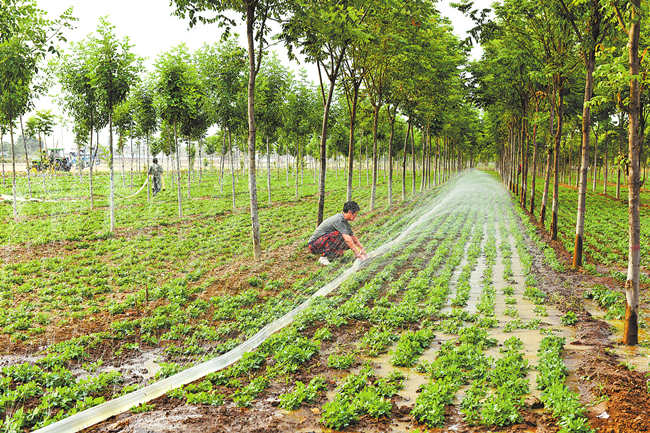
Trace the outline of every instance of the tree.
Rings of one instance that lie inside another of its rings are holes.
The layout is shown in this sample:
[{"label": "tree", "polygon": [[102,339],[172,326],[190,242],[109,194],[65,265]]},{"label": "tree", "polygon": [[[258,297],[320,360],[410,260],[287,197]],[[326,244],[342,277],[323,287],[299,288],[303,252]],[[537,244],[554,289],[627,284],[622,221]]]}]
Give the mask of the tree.
[{"label": "tree", "polygon": [[39,72],[39,65],[48,53],[56,53],[56,44],[63,39],[63,29],[70,27],[71,17],[71,9],[66,10],[60,17],[54,20],[48,19],[46,13],[37,7],[35,0],[5,0],[2,5],[0,16],[0,89],[0,113],[4,119],[4,123],[8,124],[11,139],[13,180],[12,187],[14,219],[17,219],[15,168],[15,147],[13,131],[13,123],[29,109],[34,93],[34,79]]},{"label": "tree", "polygon": [[187,118],[193,115],[192,110],[196,109],[198,93],[198,75],[190,60],[189,54],[183,44],[160,56],[156,63],[156,104],[161,118],[170,126],[173,140],[173,147],[176,153],[178,216],[182,218],[182,204],[180,180],[180,162],[178,140],[179,128]]},{"label": "tree", "polygon": [[4,41],[0,41],[0,83],[0,112],[9,125],[10,138],[12,157],[12,199],[14,220],[18,219],[16,199],[16,167],[14,133],[14,122],[27,108],[30,96],[29,84],[33,78],[34,70],[36,62],[27,45],[17,37]]},{"label": "tree", "polygon": [[113,140],[113,109],[120,103],[126,99],[130,88],[136,80],[138,68],[138,63],[135,56],[131,51],[131,45],[128,38],[119,40],[115,34],[114,27],[105,18],[101,18],[97,31],[98,37],[90,58],[91,66],[90,82],[95,92],[100,110],[108,114],[109,139],[110,196],[109,200],[110,224],[110,232],[113,233],[115,228],[115,201],[113,155],[114,151]]},{"label": "tree", "polygon": [[[75,124],[74,129],[78,135],[85,131],[89,136],[88,144],[89,164],[89,194],[90,210],[94,208],[93,173],[99,142],[93,148],[93,132],[105,126],[108,121],[107,113],[99,109],[97,92],[91,81],[93,73],[91,58],[96,49],[97,42],[95,38],[89,37],[80,42],[72,44],[71,52],[62,55],[55,70],[63,91],[61,99],[63,109],[73,117]],[[44,129],[48,123],[44,120],[50,116],[42,112],[39,117],[41,127],[39,136],[46,133]]]},{"label": "tree", "polygon": [[[564,0],[559,0],[562,9],[560,19],[564,19],[569,22],[579,42],[582,59],[585,65],[586,73],[582,118],[582,135],[580,177],[578,196],[578,208],[576,220],[576,231],[573,255],[573,267],[582,266],[584,227],[584,221],[586,209],[586,197],[588,162],[588,153],[591,129],[591,100],[593,93],[593,74],[596,62],[596,48],[602,41],[606,33],[606,18],[603,14],[603,10],[599,0],[588,0],[583,4],[575,2],[568,6]],[[584,28],[579,28],[584,24]]]},{"label": "tree", "polygon": [[[280,17],[284,11],[284,1],[278,0],[171,0],[176,6],[176,14],[184,18],[188,17],[191,27],[199,20],[203,22],[217,22],[221,25],[229,28],[233,22],[227,15],[227,11],[233,11],[240,14],[246,25],[246,31],[248,46],[248,87],[247,91],[248,133],[249,182],[250,213],[251,217],[251,233],[255,260],[259,260],[261,256],[260,229],[258,212],[256,174],[255,165],[256,161],[255,90],[256,76],[260,68],[264,52],[267,44],[266,35],[268,31],[268,20]],[[258,46],[256,50],[255,46],[256,42]]]},{"label": "tree", "polygon": [[[336,83],[341,71],[341,66],[347,50],[353,39],[366,37],[359,32],[359,26],[363,21],[371,5],[367,2],[362,2],[358,0],[294,0],[291,4],[291,17],[284,21],[280,37],[286,44],[290,58],[297,47],[309,62],[317,63],[323,109],[322,128],[321,126],[319,193],[317,225],[321,223],[323,219],[325,192],[325,182],[327,163],[327,143],[328,121],[332,100]],[[323,73],[328,82],[326,95],[326,84],[323,79]]]},{"label": "tree", "polygon": [[[158,120],[154,102],[155,92],[153,77],[147,77],[133,90],[134,116],[136,131],[138,137],[145,137],[146,157],[146,166],[149,167],[150,141],[151,134],[154,134],[158,126],[157,121]],[[147,191],[147,198],[150,199],[150,189],[148,186]]]},{"label": "tree", "polygon": [[225,132],[222,138],[227,139],[231,162],[232,192],[233,211],[236,207],[235,184],[235,174],[232,165],[232,135],[242,128],[246,118],[245,109],[242,105],[240,96],[245,88],[245,72],[246,64],[245,51],[239,47],[234,39],[228,39],[216,46],[207,45],[203,47],[196,53],[195,58],[202,86],[206,94],[206,103],[205,108],[211,122],[220,126]]},{"label": "tree", "polygon": [[262,64],[258,78],[259,82],[256,87],[257,121],[262,136],[266,143],[267,175],[267,185],[268,203],[271,204],[271,179],[270,156],[271,152],[269,142],[277,140],[277,132],[282,124],[282,113],[284,112],[288,89],[289,89],[289,72],[280,62],[275,54]]},{"label": "tree", "polygon": [[[121,154],[122,166],[122,184],[124,187],[125,181],[124,179],[125,175],[124,154],[127,136],[132,136],[133,114],[132,105],[128,98],[114,107],[112,116],[113,124],[118,134],[117,150]],[[131,143],[130,174],[129,186],[133,188],[133,147]]]}]

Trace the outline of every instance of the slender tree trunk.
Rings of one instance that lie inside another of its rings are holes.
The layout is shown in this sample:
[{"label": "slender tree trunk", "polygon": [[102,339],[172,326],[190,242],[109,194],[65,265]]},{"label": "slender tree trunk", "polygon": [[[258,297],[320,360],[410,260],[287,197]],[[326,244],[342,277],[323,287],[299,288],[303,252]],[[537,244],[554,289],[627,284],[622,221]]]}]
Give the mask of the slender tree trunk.
[{"label": "slender tree trunk", "polygon": [[32,196],[31,179],[30,172],[28,152],[26,142],[24,130],[23,119],[22,115],[18,118],[20,119],[21,133],[22,136],[25,155],[26,169],[27,174],[28,186],[29,197],[31,200]]},{"label": "slender tree trunk", "polygon": [[287,189],[289,186],[289,157],[288,150],[286,155],[285,153],[285,182]]},{"label": "slender tree trunk", "polygon": [[557,113],[557,125],[554,140],[554,172],[555,170],[552,208],[551,235],[551,240],[557,240],[559,203],[559,166],[560,146],[562,133],[563,119],[563,96],[561,87],[561,78],[556,76],[556,87],[558,96]]},{"label": "slender tree trunk", "polygon": [[597,129],[593,127],[594,133],[594,155],[593,160],[592,183],[592,192],[596,192],[597,182],[597,176],[598,172],[597,167],[598,145],[598,136]]},{"label": "slender tree trunk", "polygon": [[[120,153],[121,157],[121,175],[122,185],[124,189],[125,187],[125,153],[124,155],[125,150],[124,146],[123,146]],[[118,144],[121,140],[121,134],[118,140]]]},{"label": "slender tree trunk", "polygon": [[[89,171],[89,190],[90,198],[89,196],[90,204],[90,209],[93,210],[94,205],[93,182],[93,178],[94,158],[95,154],[93,150],[93,130],[92,126],[90,128],[89,153],[90,152],[89,158],[90,162]],[[92,125],[92,118],[91,116],[91,125]]]},{"label": "slender tree trunk", "polygon": [[[622,173],[621,169],[620,164],[617,164],[617,175],[616,196],[616,200],[620,199],[621,185],[621,177]],[[622,153],[621,141],[619,140],[618,139],[619,151],[619,155],[623,154]]]},{"label": "slender tree trunk", "polygon": [[603,194],[607,194],[608,171],[608,147],[606,143],[605,148],[604,162],[603,185]]},{"label": "slender tree trunk", "polygon": [[112,119],[112,115],[109,109],[109,153],[110,151],[109,158],[110,182],[110,199],[109,203],[110,225],[110,232],[114,234],[115,224],[115,207],[114,174],[114,153],[113,142]]},{"label": "slender tree trunk", "polygon": [[393,160],[392,156],[393,150],[392,150],[394,135],[394,130],[396,115],[396,107],[391,117],[389,106],[390,129],[391,127],[390,132],[388,150],[388,205],[390,209],[392,206],[392,194],[393,172]]},{"label": "slender tree trunk", "polygon": [[149,146],[149,134],[147,131],[145,140],[146,140],[145,144],[146,148],[146,155],[147,177],[147,201],[149,202],[151,198],[151,185],[149,181],[149,155],[150,151]]},{"label": "slender tree trunk", "polygon": [[[365,163],[366,183],[366,188],[370,182],[369,175],[370,170],[369,163],[368,148],[368,144],[367,140],[365,140],[364,141],[364,149],[365,157],[364,159]],[[365,135],[364,138],[365,139]]]},{"label": "slender tree trunk", "polygon": [[352,181],[353,167],[355,143],[355,134],[356,114],[358,97],[359,87],[356,83],[353,83],[353,92],[350,110],[350,127],[349,132],[348,155],[348,163],[347,188],[346,201],[352,200]]},{"label": "slender tree trunk", "polygon": [[409,139],[409,135],[411,130],[411,122],[409,117],[407,125],[407,129],[405,137],[403,149],[402,168],[402,201],[406,200],[406,176],[407,154],[407,147]]},{"label": "slender tree trunk", "polygon": [[422,145],[421,173],[420,186],[419,192],[422,193],[424,190],[424,188],[426,180],[426,138],[427,136],[425,132],[423,132],[421,141]]},{"label": "slender tree trunk", "polygon": [[12,159],[12,201],[13,215],[14,221],[18,221],[17,201],[16,182],[16,170],[15,149],[13,129],[13,125],[10,120],[9,125],[11,143]]},{"label": "slender tree trunk", "polygon": [[270,206],[272,202],[271,197],[271,174],[270,157],[269,142],[269,138],[267,135],[266,140],[266,145],[267,167],[267,187],[268,203]]},{"label": "slender tree trunk", "polygon": [[590,128],[591,124],[590,113],[590,102],[593,92],[593,72],[595,65],[595,49],[586,55],[586,78],[583,107],[582,126],[581,159],[576,224],[576,231],[572,264],[574,268],[581,267],[582,265],[584,230],[584,222],[586,210],[586,199],[588,164],[588,152],[590,141]]},{"label": "slender tree trunk", "polygon": [[174,121],[174,139],[176,154],[176,168],[177,173],[176,178],[177,182],[177,190],[178,212],[179,218],[182,218],[182,205],[181,182],[181,177],[180,158],[180,154],[178,142],[177,125]]},{"label": "slender tree trunk", "polygon": [[79,140],[75,140],[77,141],[77,167],[79,178],[80,183],[83,179],[81,164],[81,146]]},{"label": "slender tree trunk", "polygon": [[630,80],[630,92],[628,138],[628,158],[629,162],[628,177],[628,211],[629,239],[627,279],[625,284],[626,294],[626,307],[623,342],[627,345],[636,345],[638,341],[638,324],[640,269],[640,191],[641,186],[640,175],[640,159],[642,142],[639,136],[643,134],[640,128],[640,114],[641,110],[640,95],[640,88],[638,79],[640,67],[639,50],[639,45],[641,22],[641,0],[631,0],[632,4],[628,48]]},{"label": "slender tree trunk", "polygon": [[3,187],[4,187],[6,183],[5,165],[4,150],[4,146],[3,135],[4,134],[0,133],[0,154],[2,159],[1,163],[2,167],[2,179]]},{"label": "slender tree trunk", "polygon": [[412,125],[411,132],[411,155],[412,177],[412,194],[415,195],[416,193],[416,162],[415,147],[414,131],[415,127],[413,126]]},{"label": "slender tree trunk", "polygon": [[331,104],[333,96],[336,78],[344,55],[344,51],[343,49],[338,58],[333,72],[330,76],[330,80],[327,99],[324,106],[322,124],[321,130],[320,155],[319,190],[318,210],[317,219],[317,227],[323,221],[325,194],[325,184],[327,159],[326,158],[326,151],[328,124],[327,126]]},{"label": "slender tree trunk", "polygon": [[376,191],[377,187],[378,171],[378,145],[377,140],[378,118],[381,107],[380,105],[373,106],[373,141],[372,156],[373,160],[372,173],[371,198],[370,203],[370,210],[373,211],[375,207]]},{"label": "slender tree trunk", "polygon": [[187,196],[188,200],[191,199],[191,178],[192,164],[191,151],[190,146],[191,148],[191,143],[189,138],[187,138],[187,143],[186,147],[187,151],[188,171],[187,184]]},{"label": "slender tree trunk", "polygon": [[199,140],[197,144],[198,148],[199,178],[198,182],[200,186],[202,182],[202,166],[203,168],[202,159],[202,139],[199,139]]},{"label": "slender tree trunk", "polygon": [[358,180],[358,187],[361,188],[362,174],[362,167],[363,169],[362,162],[362,150],[360,145],[358,151],[359,157],[359,161]]},{"label": "slender tree trunk", "polygon": [[[133,140],[131,136],[130,141],[130,185],[129,183],[130,188],[133,188],[133,173],[134,169],[133,164],[134,159]],[[122,154],[124,153],[123,151]]]},{"label": "slender tree trunk", "polygon": [[[549,142],[547,145],[547,158],[545,176],[545,181],[540,214],[540,222],[543,227],[545,223],[546,210],[548,199],[548,193],[550,181],[551,169],[551,163],[552,147]],[[550,97],[549,106],[549,137],[553,137],[554,131],[555,105],[554,92],[552,90],[550,85],[547,93]]]},{"label": "slender tree trunk", "polygon": [[226,135],[224,130],[223,137],[223,141],[221,157],[220,162],[221,171],[220,178],[220,194],[223,194],[223,190],[224,170],[225,161],[226,143]]},{"label": "slender tree trunk", "polygon": [[296,148],[295,169],[295,174],[296,172],[295,179],[295,200],[298,201],[300,197],[299,192],[299,168],[300,146],[300,141],[297,137],[296,140]]},{"label": "slender tree trunk", "polygon": [[520,203],[525,210],[527,195],[527,178],[528,160],[529,144],[527,128],[527,121],[525,115],[522,119],[521,146],[521,161],[521,197],[520,195],[521,200]]},{"label": "slender tree trunk", "polygon": [[231,131],[228,127],[228,139],[230,158],[231,171],[232,183],[232,200],[233,210],[236,210],[235,185],[236,180],[235,177],[234,159],[232,145],[232,140]]},{"label": "slender tree trunk", "polygon": [[[254,35],[254,21],[256,5],[257,2],[249,2],[247,12],[247,31],[249,62],[248,105],[248,124],[249,128],[248,135],[249,179],[249,191],[251,223],[251,234],[253,246],[254,258],[257,262],[261,257],[260,223],[259,220],[256,175],[256,147],[255,98],[256,65],[255,60]],[[262,53],[260,49],[259,55],[261,59]]]},{"label": "slender tree trunk", "polygon": [[[534,215],[535,204],[536,190],[536,180],[538,168],[537,167],[537,150],[538,148],[536,140],[537,130],[537,124],[535,123],[533,127],[533,133],[532,137],[533,145],[533,165],[531,179],[530,209],[530,213]],[[539,101],[537,98],[536,103],[536,108],[535,113],[537,114],[539,110]]]}]

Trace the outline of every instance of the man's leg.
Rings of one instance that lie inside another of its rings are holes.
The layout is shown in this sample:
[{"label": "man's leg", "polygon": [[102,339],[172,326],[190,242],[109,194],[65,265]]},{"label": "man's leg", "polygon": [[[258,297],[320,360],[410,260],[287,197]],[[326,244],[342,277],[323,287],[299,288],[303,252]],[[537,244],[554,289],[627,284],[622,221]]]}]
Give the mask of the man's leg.
[{"label": "man's leg", "polygon": [[325,244],[323,254],[325,256],[330,260],[333,260],[340,257],[344,254],[345,250],[349,248],[345,242],[340,232],[336,231],[326,234]]}]

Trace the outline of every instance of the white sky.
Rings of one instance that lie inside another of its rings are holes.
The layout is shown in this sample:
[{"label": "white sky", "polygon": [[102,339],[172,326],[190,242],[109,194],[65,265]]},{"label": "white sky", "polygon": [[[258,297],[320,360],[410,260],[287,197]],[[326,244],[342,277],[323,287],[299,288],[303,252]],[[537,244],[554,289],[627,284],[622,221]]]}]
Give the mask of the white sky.
[{"label": "white sky", "polygon": [[[145,58],[147,65],[151,65],[159,54],[181,43],[185,43],[191,50],[197,49],[205,43],[212,43],[220,39],[220,29],[216,24],[208,25],[200,24],[189,30],[186,21],[172,15],[173,8],[169,4],[169,0],[38,0],[39,6],[53,16],[59,15],[69,7],[73,7],[73,15],[79,19],[74,30],[67,33],[67,41],[78,41],[95,31],[100,17],[107,16],[109,20],[116,28],[116,32],[119,37],[129,37],[133,45],[133,51],[138,55]],[[440,0],[438,6],[443,15],[451,19],[456,34],[464,38],[468,29],[472,27],[472,21],[449,6],[449,0]],[[72,148],[69,126],[58,125],[51,140],[60,147],[59,143],[64,142],[66,147]],[[52,109],[55,113],[60,111],[51,97],[44,97],[37,104],[37,109]],[[311,65],[298,65],[287,61],[295,71],[302,66],[307,70],[313,82],[318,82],[316,69]],[[475,7],[489,7],[493,0],[475,0]],[[284,49],[279,44],[274,49],[282,59],[287,59]],[[235,31],[240,33],[240,45],[245,46],[245,35],[242,27]],[[475,47],[472,52],[472,58],[480,58],[480,48]]]}]

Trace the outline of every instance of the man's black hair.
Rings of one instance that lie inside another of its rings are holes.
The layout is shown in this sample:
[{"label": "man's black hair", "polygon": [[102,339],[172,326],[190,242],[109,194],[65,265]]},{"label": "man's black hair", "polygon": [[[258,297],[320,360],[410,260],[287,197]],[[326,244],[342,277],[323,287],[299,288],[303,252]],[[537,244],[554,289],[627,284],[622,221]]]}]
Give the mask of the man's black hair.
[{"label": "man's black hair", "polygon": [[153,158],[153,163],[156,164],[158,163],[158,159],[157,158]]},{"label": "man's black hair", "polygon": [[357,213],[360,209],[359,205],[354,201],[349,201],[343,204],[343,213],[351,212],[353,213]]}]

